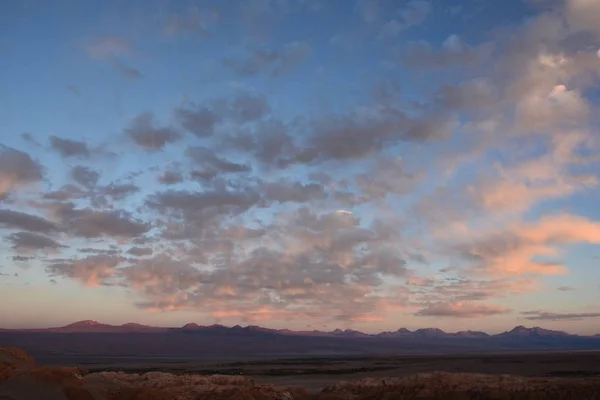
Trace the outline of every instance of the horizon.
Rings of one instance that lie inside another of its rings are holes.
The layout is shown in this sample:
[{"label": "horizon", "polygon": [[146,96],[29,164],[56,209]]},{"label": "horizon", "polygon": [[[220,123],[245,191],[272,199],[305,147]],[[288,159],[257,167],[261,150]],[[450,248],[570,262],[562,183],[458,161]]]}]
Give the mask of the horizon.
[{"label": "horizon", "polygon": [[434,326],[447,332],[474,330],[499,333],[507,326],[531,325],[583,335],[596,335],[600,319],[600,96],[600,2],[592,0],[351,0],[232,0],[153,0],[133,4],[113,0],[78,3],[33,1],[0,3],[0,47],[5,55],[0,78],[0,247],[5,256],[0,261],[0,318],[5,328],[66,325],[70,321],[95,320],[118,326],[130,321],[152,326],[181,326],[190,320],[202,325],[258,325],[274,329],[378,332]]},{"label": "horizon", "polygon": [[[99,325],[115,327],[124,327],[128,325],[136,325],[149,328],[174,329],[181,329],[191,325],[201,328],[221,327],[226,329],[239,328],[248,328],[252,327],[276,331],[287,331],[299,333],[306,332],[313,332],[332,333],[336,331],[346,332],[351,331],[370,335],[374,335],[405,330],[411,333],[421,330],[427,330],[431,329],[440,330],[446,334],[453,334],[463,332],[482,332],[491,336],[511,332],[517,329],[522,328],[529,330],[542,329],[546,329],[539,326],[533,326],[518,325],[497,332],[493,332],[482,330],[468,330],[448,331],[438,328],[432,326],[413,329],[408,329],[404,327],[400,327],[392,330],[370,332],[350,329],[336,328],[329,330],[320,330],[316,329],[310,330],[296,330],[285,328],[279,329],[269,328],[261,325],[251,324],[244,325],[244,324],[227,325],[217,324],[204,325],[193,322],[188,322],[179,326],[169,325],[146,325],[131,321],[120,324],[108,324],[100,321],[92,320],[79,320],[68,324],[59,326],[31,327],[4,328],[0,326],[0,331],[5,330],[39,330],[58,329],[82,324],[95,325]],[[600,330],[597,334],[583,335],[584,336],[600,336]],[[564,332],[573,335],[578,335],[567,331],[557,331],[555,332]]]}]

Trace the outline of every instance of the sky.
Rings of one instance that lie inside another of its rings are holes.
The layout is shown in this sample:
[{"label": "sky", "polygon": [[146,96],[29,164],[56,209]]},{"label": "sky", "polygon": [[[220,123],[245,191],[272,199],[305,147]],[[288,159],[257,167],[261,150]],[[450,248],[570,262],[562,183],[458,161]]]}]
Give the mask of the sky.
[{"label": "sky", "polygon": [[60,326],[85,318],[112,324],[132,322],[161,326],[180,326],[186,323],[260,326],[295,329],[354,329],[366,332],[435,327],[451,332],[470,329],[496,333],[522,324],[585,334],[600,333],[600,111],[600,0],[218,0],[78,1],[9,0],[0,3],[0,295],[0,321],[3,328]]}]

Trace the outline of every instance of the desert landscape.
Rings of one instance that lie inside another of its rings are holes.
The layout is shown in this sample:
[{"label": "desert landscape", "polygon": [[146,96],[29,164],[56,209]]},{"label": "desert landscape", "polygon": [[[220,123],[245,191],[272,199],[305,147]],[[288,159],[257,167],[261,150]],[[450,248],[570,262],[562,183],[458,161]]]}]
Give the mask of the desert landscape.
[{"label": "desert landscape", "polygon": [[231,399],[274,400],[303,400],[446,399],[568,399],[591,400],[600,398],[600,353],[558,353],[495,355],[465,357],[455,356],[424,356],[402,357],[273,360],[260,362],[233,363],[208,366],[192,364],[169,366],[154,364],[120,366],[117,360],[109,367],[52,366],[37,364],[34,358],[22,349],[2,347],[0,351],[0,400],[169,400]]},{"label": "desert landscape", "polygon": [[[56,399],[301,399],[459,399],[516,398],[600,399],[600,337],[572,335],[565,332],[519,326],[500,334],[490,335],[483,332],[448,333],[434,328],[411,331],[401,328],[394,332],[367,334],[356,331],[298,331],[269,329],[256,326],[202,326],[190,323],[178,328],[151,327],[132,323],[118,326],[91,321],[82,321],[55,328],[0,331],[1,359],[0,398],[14,400],[35,399],[27,393],[39,384],[39,392],[58,393]],[[96,397],[76,397],[84,392]]]}]

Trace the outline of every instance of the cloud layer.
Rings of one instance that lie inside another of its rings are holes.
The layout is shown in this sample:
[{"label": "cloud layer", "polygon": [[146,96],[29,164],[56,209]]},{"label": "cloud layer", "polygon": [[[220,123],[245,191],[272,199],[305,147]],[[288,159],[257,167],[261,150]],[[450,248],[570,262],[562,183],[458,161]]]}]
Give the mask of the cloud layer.
[{"label": "cloud layer", "polygon": [[[147,29],[155,35],[94,36],[76,49],[94,69],[109,65],[131,92],[114,96],[116,115],[108,125],[99,119],[88,125],[90,132],[103,131],[103,136],[57,133],[52,128],[8,142],[0,148],[0,221],[5,247],[15,260],[27,260],[59,285],[68,279],[85,287],[106,287],[125,294],[140,311],[161,312],[191,310],[210,320],[359,324],[391,323],[401,317],[420,319],[524,318],[538,322],[597,318],[594,312],[558,313],[522,310],[520,297],[545,291],[552,280],[572,278],[574,263],[586,264],[569,252],[575,247],[600,244],[600,218],[583,200],[598,193],[598,85],[600,81],[600,10],[593,0],[565,0],[552,9],[524,7],[522,17],[476,37],[459,31],[457,18],[471,18],[469,13],[418,0],[400,6],[377,0],[361,0],[343,11],[348,30],[331,31],[323,21],[331,17],[331,5],[313,0],[300,2],[251,2],[237,11],[214,5],[138,15],[136,29]],[[440,42],[422,32],[436,18],[444,18],[456,31],[448,31]],[[319,29],[296,34],[285,25],[295,17],[316,23]],[[241,29],[245,39],[237,46],[221,46],[219,37]],[[552,286],[566,296],[580,294],[575,280]],[[196,46],[206,46],[210,61],[193,56]],[[165,75],[181,92],[162,90]],[[98,112],[88,99],[83,114],[88,118]],[[195,75],[179,74],[183,65],[193,65]],[[83,97],[85,90],[70,91],[72,97]]]}]

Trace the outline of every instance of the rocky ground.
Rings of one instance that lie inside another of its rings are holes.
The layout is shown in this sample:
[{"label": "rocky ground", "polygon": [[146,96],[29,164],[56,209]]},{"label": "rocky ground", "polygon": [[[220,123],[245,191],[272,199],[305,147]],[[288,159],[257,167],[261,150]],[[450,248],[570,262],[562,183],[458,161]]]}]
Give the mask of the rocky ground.
[{"label": "rocky ground", "polygon": [[268,400],[287,400],[304,399],[309,400],[444,399],[553,399],[600,400],[600,377],[576,378],[530,378],[506,375],[431,373],[389,378],[368,378],[347,382],[343,382],[323,388],[320,393],[310,394],[303,389],[255,384],[249,377],[216,375],[207,376],[187,374],[179,375],[160,372],[150,372],[142,374],[132,374],[120,372],[104,372],[90,373],[80,368],[39,366],[26,351],[15,348],[0,348],[0,400],[197,400],[201,399]]}]

